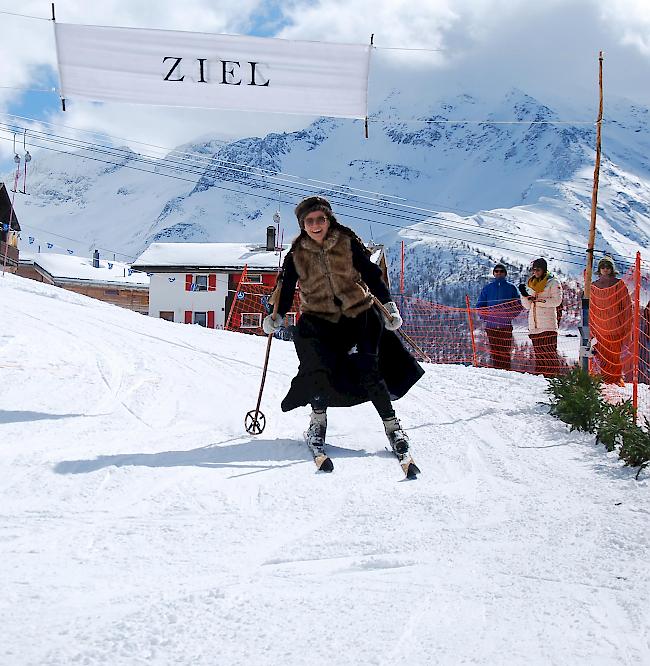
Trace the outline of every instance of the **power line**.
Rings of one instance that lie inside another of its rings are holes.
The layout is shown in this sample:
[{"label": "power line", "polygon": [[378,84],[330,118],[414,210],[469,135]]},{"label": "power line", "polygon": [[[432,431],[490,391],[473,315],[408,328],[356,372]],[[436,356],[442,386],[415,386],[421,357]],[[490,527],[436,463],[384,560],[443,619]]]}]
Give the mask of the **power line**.
[{"label": "power line", "polygon": [[[187,162],[179,162],[168,158],[157,158],[157,165],[163,165],[169,168],[186,173],[191,172],[201,177],[206,175],[202,168],[216,170],[217,164],[226,165],[219,168],[248,175],[255,176],[255,171],[260,171],[262,175],[278,181],[308,187],[304,181],[293,182],[279,176],[280,172],[263,169],[226,160],[213,156],[208,163],[203,164],[204,158],[193,159],[194,154],[188,154],[193,160],[201,163],[201,171],[187,168]],[[84,150],[88,150],[113,157],[122,157],[126,159],[141,159],[142,162],[153,158],[121,149],[55,135],[32,130],[32,134],[41,137],[52,142]],[[423,207],[413,206],[404,203],[380,201],[383,206],[392,205],[407,209],[406,212],[425,213],[447,222],[446,226],[451,229],[457,229],[445,218],[440,216],[439,211]],[[544,242],[549,250],[562,251],[564,244],[551,239],[535,237],[508,232],[509,237],[522,237],[528,245],[531,240],[536,240]],[[348,195],[350,190],[359,191],[378,196],[385,196],[380,193],[329,183],[338,189],[325,188],[330,192]],[[505,233],[502,229],[483,226],[478,230],[472,226],[469,230],[474,234],[483,234],[487,231],[494,231],[498,233]],[[466,212],[472,215],[472,211],[455,208],[450,212]],[[423,224],[428,222],[417,218],[404,218]],[[377,199],[373,197],[361,197],[373,203],[377,203]],[[317,180],[306,179],[311,182],[325,183]],[[300,178],[289,173],[289,178]],[[472,224],[468,222],[459,222],[458,224]],[[234,165],[242,168],[238,169],[228,165]]]},{"label": "power line", "polygon": [[[348,200],[344,200],[340,203],[350,208],[360,210],[367,213],[383,215],[395,219],[401,219],[410,223],[407,227],[413,224],[428,225],[448,229],[456,233],[462,234],[470,233],[473,238],[471,240],[466,237],[456,238],[451,238],[461,242],[486,243],[486,240],[480,239],[481,235],[491,240],[495,240],[494,234],[489,234],[485,233],[487,229],[491,230],[502,236],[506,233],[507,237],[501,240],[507,240],[511,245],[531,247],[536,247],[552,253],[558,253],[570,256],[582,256],[583,252],[577,252],[561,247],[555,247],[550,244],[556,244],[556,242],[549,239],[536,239],[543,242],[540,243],[530,243],[535,237],[525,236],[526,242],[515,241],[512,237],[519,235],[499,229],[482,227],[478,229],[475,228],[467,229],[460,228],[451,224],[443,217],[438,217],[435,211],[427,211],[434,214],[434,217],[448,223],[435,222],[413,218],[408,214],[400,214],[383,210],[377,210],[362,208],[353,205],[349,200],[349,196],[344,193],[338,192],[334,193],[335,198],[342,196],[348,196]],[[91,157],[87,155],[82,155],[54,149],[42,145],[34,144],[45,149],[60,153],[101,162],[117,166],[122,166],[126,168],[130,168],[148,173],[156,173],[188,182],[196,183],[194,179],[183,178],[177,175],[162,173],[158,170],[161,164],[166,168],[177,173],[190,173],[200,176],[204,175],[204,172],[200,172],[193,169],[188,169],[185,163],[172,162],[166,165],[165,160],[161,160],[155,165],[150,162],[145,162],[154,166],[154,170],[137,167],[131,164],[118,163]],[[88,144],[88,142],[80,142],[87,145],[81,147],[83,149],[110,156],[114,158],[119,157],[128,157],[132,159],[137,159],[137,153],[126,153],[121,149],[106,148],[99,151],[96,144]],[[365,217],[351,216],[354,219],[358,219],[369,222],[377,222],[384,225],[402,229],[405,228],[405,225],[397,225],[375,220],[371,220]],[[80,147],[75,144],[71,144],[68,142],[75,140],[66,139],[68,143],[64,141],[56,141],[45,135],[44,140],[68,146]],[[264,189],[277,191],[277,185],[272,188],[267,185],[263,185],[253,182],[255,187]],[[252,196],[275,201],[275,197],[264,196],[257,193],[248,193]],[[216,189],[222,189],[236,192],[242,194],[241,190],[227,188],[223,186],[215,185]],[[232,182],[238,183],[247,186],[251,186],[242,179],[231,178]],[[296,194],[295,188],[287,189],[282,190],[284,194]],[[442,236],[444,234],[437,234],[433,232],[425,230],[420,230],[420,232],[430,235]],[[629,258],[623,258],[622,255],[614,255],[625,261],[629,261]],[[296,185],[305,186],[305,183],[291,183],[291,185]],[[513,250],[523,254],[532,254],[519,250]],[[497,246],[487,244],[488,248]],[[567,263],[576,263],[566,259]],[[392,202],[383,202],[385,206],[386,203],[391,204]],[[443,236],[449,238],[448,233]],[[479,236],[479,241],[474,237]],[[288,204],[293,202],[285,201]],[[252,175],[247,172],[246,175]],[[378,203],[375,199],[374,203]],[[139,161],[146,161],[142,159]]]},{"label": "power line", "polygon": [[52,19],[48,18],[23,14],[4,10],[0,10],[0,14],[8,15],[12,16],[25,18],[39,20],[49,21]]},{"label": "power line", "polygon": [[53,87],[48,89],[29,88],[14,86],[9,86],[1,85],[0,89],[6,89],[17,90],[23,92],[46,93],[56,93],[57,89]]},{"label": "power line", "polygon": [[[471,242],[488,243],[480,237],[486,237],[490,240],[495,240],[494,234],[486,234],[486,227],[465,229],[449,224],[418,219],[403,214],[391,213],[384,210],[379,211],[371,209],[355,206],[348,200],[342,200],[341,204],[354,209],[373,214],[379,214],[397,219],[401,219],[413,224],[428,225],[446,229],[461,234],[470,232],[472,237]],[[506,240],[512,245],[526,246],[527,247],[532,246],[551,253],[559,253],[563,255],[574,256],[582,256],[582,252],[577,252],[561,247],[554,247],[548,243],[555,243],[546,239],[540,239],[542,243],[532,243],[535,237],[525,236],[526,242],[517,241],[512,239],[513,234],[504,230],[491,228],[495,231],[502,237],[505,233],[508,237],[501,240]],[[75,153],[71,153],[64,151],[60,151],[44,146],[38,146],[50,150],[69,155],[106,163],[116,166],[122,166],[126,168],[131,168],[149,173],[155,173],[194,183],[195,179],[188,179],[170,174],[161,173],[156,166],[153,171],[149,169],[144,169],[127,164],[113,162]],[[190,172],[196,175],[203,175],[195,170],[179,169],[176,164],[173,166],[166,165],[167,168],[178,173],[186,173]],[[231,178],[232,182],[238,183],[247,186],[251,185],[241,179]],[[453,240],[468,242],[469,238],[461,236],[460,238],[454,237]],[[214,186],[218,189],[223,189],[233,191],[242,194],[241,190],[234,190],[220,186]],[[397,228],[404,228],[404,225],[391,225],[387,222],[378,222],[388,226],[393,226]],[[256,187],[269,190],[269,186],[253,183]],[[284,193],[295,195],[296,189],[288,190],[285,188]],[[252,196],[260,197],[268,200],[272,197],[263,197],[256,193],[248,193]],[[356,219],[364,220],[369,222],[373,221],[366,218],[356,216]],[[444,222],[449,222],[443,217],[433,216]],[[105,155],[107,151],[94,151]],[[486,244],[490,247],[496,247],[495,245]],[[576,263],[569,260],[565,260],[569,263]],[[112,157],[116,157],[116,155],[108,153]],[[422,232],[427,233],[427,230],[419,230]],[[448,238],[448,233],[443,237]],[[513,250],[519,252],[524,252],[520,250]],[[432,234],[440,236],[442,234]],[[620,260],[622,255],[618,255]],[[299,193],[304,195],[304,192]]]}]

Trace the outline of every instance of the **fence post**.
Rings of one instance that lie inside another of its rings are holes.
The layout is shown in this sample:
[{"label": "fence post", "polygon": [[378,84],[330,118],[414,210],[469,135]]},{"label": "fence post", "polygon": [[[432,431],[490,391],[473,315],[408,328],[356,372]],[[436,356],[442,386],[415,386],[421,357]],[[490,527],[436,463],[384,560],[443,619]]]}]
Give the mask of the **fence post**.
[{"label": "fence post", "polygon": [[476,345],[474,333],[474,329],[471,315],[471,311],[469,297],[466,293],[465,301],[466,299],[466,307],[469,327],[471,338],[473,358],[473,366],[478,367],[476,350]]},{"label": "fence post", "polygon": [[635,268],[635,281],[634,304],[633,329],[633,407],[636,421],[638,413],[638,393],[639,371],[639,356],[640,312],[640,293],[641,271],[641,255],[637,250]]}]

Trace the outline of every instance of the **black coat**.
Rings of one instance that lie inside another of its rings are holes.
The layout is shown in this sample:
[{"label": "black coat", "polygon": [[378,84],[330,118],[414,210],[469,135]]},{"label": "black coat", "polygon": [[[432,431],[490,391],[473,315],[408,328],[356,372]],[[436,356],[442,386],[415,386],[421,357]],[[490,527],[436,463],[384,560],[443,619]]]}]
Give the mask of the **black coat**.
[{"label": "black coat", "polygon": [[[337,334],[337,325],[316,317],[304,317],[294,329],[294,342],[300,362],[298,373],[292,381],[290,389],[281,404],[282,410],[286,412],[298,407],[308,405],[316,395],[325,396],[327,406],[336,407],[352,406],[368,401],[369,397],[359,382],[358,354],[350,354],[346,344]],[[386,382],[392,401],[405,395],[424,373],[421,366],[405,348],[397,334],[391,331],[384,330],[380,338],[378,354],[379,371]]]}]

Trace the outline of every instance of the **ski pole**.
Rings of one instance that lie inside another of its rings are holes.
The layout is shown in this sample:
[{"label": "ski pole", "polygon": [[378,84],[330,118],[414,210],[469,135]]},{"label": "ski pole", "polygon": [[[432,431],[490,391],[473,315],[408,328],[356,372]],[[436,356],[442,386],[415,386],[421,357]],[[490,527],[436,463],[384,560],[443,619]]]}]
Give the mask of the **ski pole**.
[{"label": "ski pole", "polygon": [[[413,339],[409,336],[400,328],[398,331],[408,344],[412,346],[415,351],[421,355],[423,359],[427,362],[431,362],[431,360],[427,354],[417,345]],[[391,314],[374,294],[372,294],[373,301],[381,311],[382,313],[387,319],[392,321],[394,318],[392,314]]]},{"label": "ski pole", "polygon": [[[245,428],[248,433],[253,434],[261,434],[265,428],[266,422],[265,415],[259,410],[260,406],[264,387],[270,352],[271,345],[274,334],[273,330],[268,336],[266,351],[260,388],[256,408],[248,412],[245,417]],[[274,304],[272,316],[274,320],[277,316],[279,303],[279,289],[281,288],[281,280],[279,280],[276,287],[278,293],[278,297]]]}]

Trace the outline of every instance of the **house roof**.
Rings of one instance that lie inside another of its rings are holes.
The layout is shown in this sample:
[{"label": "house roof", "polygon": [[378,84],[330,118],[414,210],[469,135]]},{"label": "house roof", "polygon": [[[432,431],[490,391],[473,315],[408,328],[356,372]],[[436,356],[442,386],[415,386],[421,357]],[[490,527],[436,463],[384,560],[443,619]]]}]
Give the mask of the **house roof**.
[{"label": "house roof", "polygon": [[286,245],[279,251],[267,251],[264,245],[240,243],[152,243],[135,261],[132,267],[141,270],[154,271],[158,269],[163,271],[173,269],[241,269],[246,265],[248,269],[261,270],[279,270],[285,255],[290,246]]},{"label": "house roof", "polygon": [[130,265],[121,262],[104,260],[100,259],[98,268],[93,267],[93,262],[92,258],[54,253],[29,253],[21,252],[21,264],[28,263],[33,263],[44,270],[55,280],[108,284],[117,286],[140,287],[149,287],[150,278],[144,273],[134,272],[129,276]]},{"label": "house roof", "polygon": [[0,183],[0,224],[9,222],[11,219],[11,229],[14,231],[20,231],[21,229],[14,208],[12,211],[12,203],[7,189],[5,183]]}]

